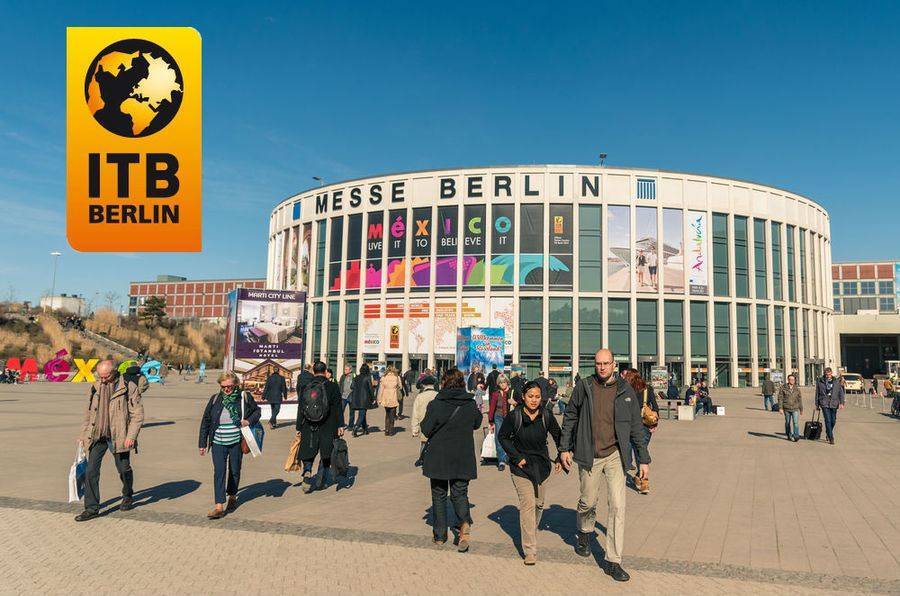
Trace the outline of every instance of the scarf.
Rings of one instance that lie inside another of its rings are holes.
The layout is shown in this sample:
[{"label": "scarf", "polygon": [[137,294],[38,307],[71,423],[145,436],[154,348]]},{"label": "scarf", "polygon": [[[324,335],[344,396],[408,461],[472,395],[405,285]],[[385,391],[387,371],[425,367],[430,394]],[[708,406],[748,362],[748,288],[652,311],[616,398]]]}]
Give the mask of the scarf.
[{"label": "scarf", "polygon": [[220,391],[222,398],[223,407],[228,410],[235,425],[240,426],[241,419],[240,406],[238,402],[240,395],[240,391],[235,388],[230,394],[225,394],[224,392]]}]

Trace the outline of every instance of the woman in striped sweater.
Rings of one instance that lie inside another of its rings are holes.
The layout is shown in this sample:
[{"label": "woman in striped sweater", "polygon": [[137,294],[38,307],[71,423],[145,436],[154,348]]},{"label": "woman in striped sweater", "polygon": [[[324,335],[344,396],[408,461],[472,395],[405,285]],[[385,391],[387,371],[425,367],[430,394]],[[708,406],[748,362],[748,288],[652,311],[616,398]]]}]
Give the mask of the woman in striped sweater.
[{"label": "woman in striped sweater", "polygon": [[[211,451],[214,467],[215,508],[207,514],[209,519],[219,519],[237,507],[236,496],[239,485],[242,459],[240,426],[249,426],[258,422],[261,412],[250,394],[241,392],[239,379],[233,371],[225,371],[217,378],[221,390],[212,396],[207,404],[201,421],[199,439],[199,450],[202,457],[207,450]],[[242,414],[241,400],[243,400],[243,419]]]}]

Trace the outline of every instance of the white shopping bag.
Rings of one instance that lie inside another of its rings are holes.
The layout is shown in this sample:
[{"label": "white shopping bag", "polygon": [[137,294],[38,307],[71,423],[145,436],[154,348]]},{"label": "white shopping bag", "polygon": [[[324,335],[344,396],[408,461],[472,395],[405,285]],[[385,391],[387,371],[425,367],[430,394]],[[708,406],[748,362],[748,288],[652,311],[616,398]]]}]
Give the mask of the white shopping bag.
[{"label": "white shopping bag", "polygon": [[79,441],[76,448],[76,454],[75,459],[69,471],[68,482],[68,502],[78,502],[83,498],[85,477],[87,465],[87,460],[84,453],[82,443]]},{"label": "white shopping bag", "polygon": [[[254,431],[252,426],[241,426],[241,433],[243,438],[245,439],[251,454],[254,458],[261,454],[261,450],[259,445],[257,442]],[[245,420],[245,396],[242,392],[241,399],[241,419]]]},{"label": "white shopping bag", "polygon": [[495,440],[495,436],[493,432],[488,432],[483,440],[481,452],[481,459],[496,459],[497,456]]}]

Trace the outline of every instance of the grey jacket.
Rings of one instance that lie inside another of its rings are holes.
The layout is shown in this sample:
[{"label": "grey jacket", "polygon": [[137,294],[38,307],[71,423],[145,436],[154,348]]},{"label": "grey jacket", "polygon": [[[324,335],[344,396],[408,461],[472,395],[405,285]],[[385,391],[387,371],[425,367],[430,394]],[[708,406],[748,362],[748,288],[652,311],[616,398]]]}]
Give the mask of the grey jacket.
[{"label": "grey jacket", "polygon": [[778,392],[777,401],[779,409],[786,411],[799,411],[802,415],[803,411],[803,406],[800,388],[796,385],[792,386],[787,384],[781,386]]},{"label": "grey jacket", "polygon": [[[591,385],[594,374],[579,381],[565,409],[559,451],[573,451],[573,458],[581,467],[591,470],[594,459],[594,451],[591,414],[593,401]],[[632,443],[636,448],[638,453],[638,464],[645,463],[649,464],[651,460],[645,443],[641,409],[642,403],[636,396],[631,386],[623,379],[616,375],[616,395],[614,408],[615,434],[623,467],[627,471],[631,466]]]},{"label": "grey jacket", "polygon": [[845,403],[845,395],[844,388],[839,378],[833,376],[833,388],[830,397],[826,391],[825,379],[824,376],[816,381],[816,406],[821,407],[836,408]]}]

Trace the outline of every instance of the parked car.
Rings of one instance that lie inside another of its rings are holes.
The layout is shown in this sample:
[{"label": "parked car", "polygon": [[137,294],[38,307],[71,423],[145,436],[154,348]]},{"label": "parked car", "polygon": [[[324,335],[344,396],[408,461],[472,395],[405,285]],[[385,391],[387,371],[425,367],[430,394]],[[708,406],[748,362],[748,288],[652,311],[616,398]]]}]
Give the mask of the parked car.
[{"label": "parked car", "polygon": [[861,375],[856,373],[844,373],[841,377],[843,381],[845,391],[849,393],[861,393],[863,390],[863,380]]}]

